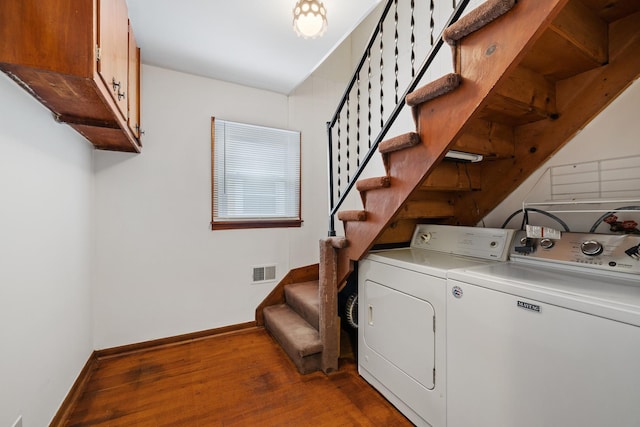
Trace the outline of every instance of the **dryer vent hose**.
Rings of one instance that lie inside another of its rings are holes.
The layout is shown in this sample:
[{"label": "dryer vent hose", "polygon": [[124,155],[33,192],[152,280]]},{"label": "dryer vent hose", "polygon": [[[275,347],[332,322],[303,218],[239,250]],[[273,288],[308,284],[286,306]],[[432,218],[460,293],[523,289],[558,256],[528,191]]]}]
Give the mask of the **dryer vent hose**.
[{"label": "dryer vent hose", "polygon": [[346,302],[345,309],[345,315],[347,323],[353,328],[356,329],[358,328],[358,294],[351,294],[348,298]]}]

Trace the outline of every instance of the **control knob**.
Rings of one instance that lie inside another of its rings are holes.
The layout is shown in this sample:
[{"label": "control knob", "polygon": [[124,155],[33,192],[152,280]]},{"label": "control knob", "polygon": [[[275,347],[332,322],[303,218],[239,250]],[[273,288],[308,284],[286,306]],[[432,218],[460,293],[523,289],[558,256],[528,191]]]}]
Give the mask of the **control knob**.
[{"label": "control knob", "polygon": [[551,249],[553,246],[554,248],[555,243],[552,239],[546,238],[544,238],[540,240],[539,245],[544,249]]},{"label": "control knob", "polygon": [[599,255],[603,252],[603,248],[602,244],[597,241],[593,240],[587,240],[589,241],[584,241],[581,245],[580,249],[584,255],[593,256]]}]

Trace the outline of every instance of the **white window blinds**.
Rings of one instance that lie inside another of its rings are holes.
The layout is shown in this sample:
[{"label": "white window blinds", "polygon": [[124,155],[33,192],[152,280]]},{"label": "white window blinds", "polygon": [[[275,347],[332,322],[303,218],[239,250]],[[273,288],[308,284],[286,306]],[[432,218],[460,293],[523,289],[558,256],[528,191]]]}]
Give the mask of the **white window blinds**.
[{"label": "white window blinds", "polygon": [[300,132],[213,119],[213,222],[248,221],[300,220]]}]

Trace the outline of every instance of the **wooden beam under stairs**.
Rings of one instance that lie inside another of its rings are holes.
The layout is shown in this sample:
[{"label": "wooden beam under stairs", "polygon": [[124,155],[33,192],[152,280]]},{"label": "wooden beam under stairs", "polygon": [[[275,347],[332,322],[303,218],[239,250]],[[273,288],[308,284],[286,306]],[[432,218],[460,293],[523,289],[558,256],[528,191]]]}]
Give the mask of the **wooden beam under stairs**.
[{"label": "wooden beam under stairs", "polygon": [[459,135],[450,149],[469,153],[480,154],[486,159],[507,158],[512,158],[514,151],[514,145],[515,141],[512,127],[498,122],[480,119],[475,119],[466,124],[465,132]]},{"label": "wooden beam under stairs", "polygon": [[492,96],[480,115],[484,119],[494,123],[498,123],[508,128],[522,124],[548,119],[555,119],[558,115],[556,105],[555,83],[549,80],[544,75],[519,65],[501,83]]},{"label": "wooden beam under stairs", "polygon": [[[480,193],[462,194],[456,204],[458,208],[455,221],[450,222],[457,224],[473,224],[490,211],[522,183],[523,179],[532,173],[568,141],[633,81],[640,76],[640,11],[609,25],[609,63],[596,68],[556,82],[558,116],[557,120],[544,120],[516,127],[514,131],[516,142],[516,151],[513,159],[495,161],[483,171],[483,188]],[[496,185],[500,187],[500,191],[495,190]],[[476,209],[478,214],[472,214]]]},{"label": "wooden beam under stairs", "polygon": [[451,218],[455,213],[454,207],[455,199],[445,192],[435,192],[427,194],[430,197],[412,199],[408,200],[400,209],[395,216],[393,220],[409,219],[432,218]]},{"label": "wooden beam under stairs", "polygon": [[432,173],[428,175],[421,185],[416,196],[421,199],[427,198],[429,193],[425,194],[421,197],[420,192],[445,191],[472,191],[481,189],[482,169],[483,167],[481,163],[468,163],[443,161],[438,166],[433,169]]}]

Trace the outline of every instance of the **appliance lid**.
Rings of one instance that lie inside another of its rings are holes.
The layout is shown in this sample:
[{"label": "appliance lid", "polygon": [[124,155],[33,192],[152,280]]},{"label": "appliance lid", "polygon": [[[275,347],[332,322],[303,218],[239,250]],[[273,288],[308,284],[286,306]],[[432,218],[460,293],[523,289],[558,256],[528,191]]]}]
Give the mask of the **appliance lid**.
[{"label": "appliance lid", "polygon": [[364,258],[374,261],[437,277],[445,278],[447,270],[476,266],[483,265],[490,261],[474,258],[454,255],[449,253],[443,253],[410,248],[404,248],[375,252],[371,252]]},{"label": "appliance lid", "polygon": [[482,266],[453,270],[448,273],[448,279],[479,286],[531,299],[537,301],[568,308],[631,324],[640,326],[640,283],[638,276],[616,277],[594,274],[589,271],[583,271],[549,268],[544,265],[524,264],[511,261],[504,263],[493,263]]}]

